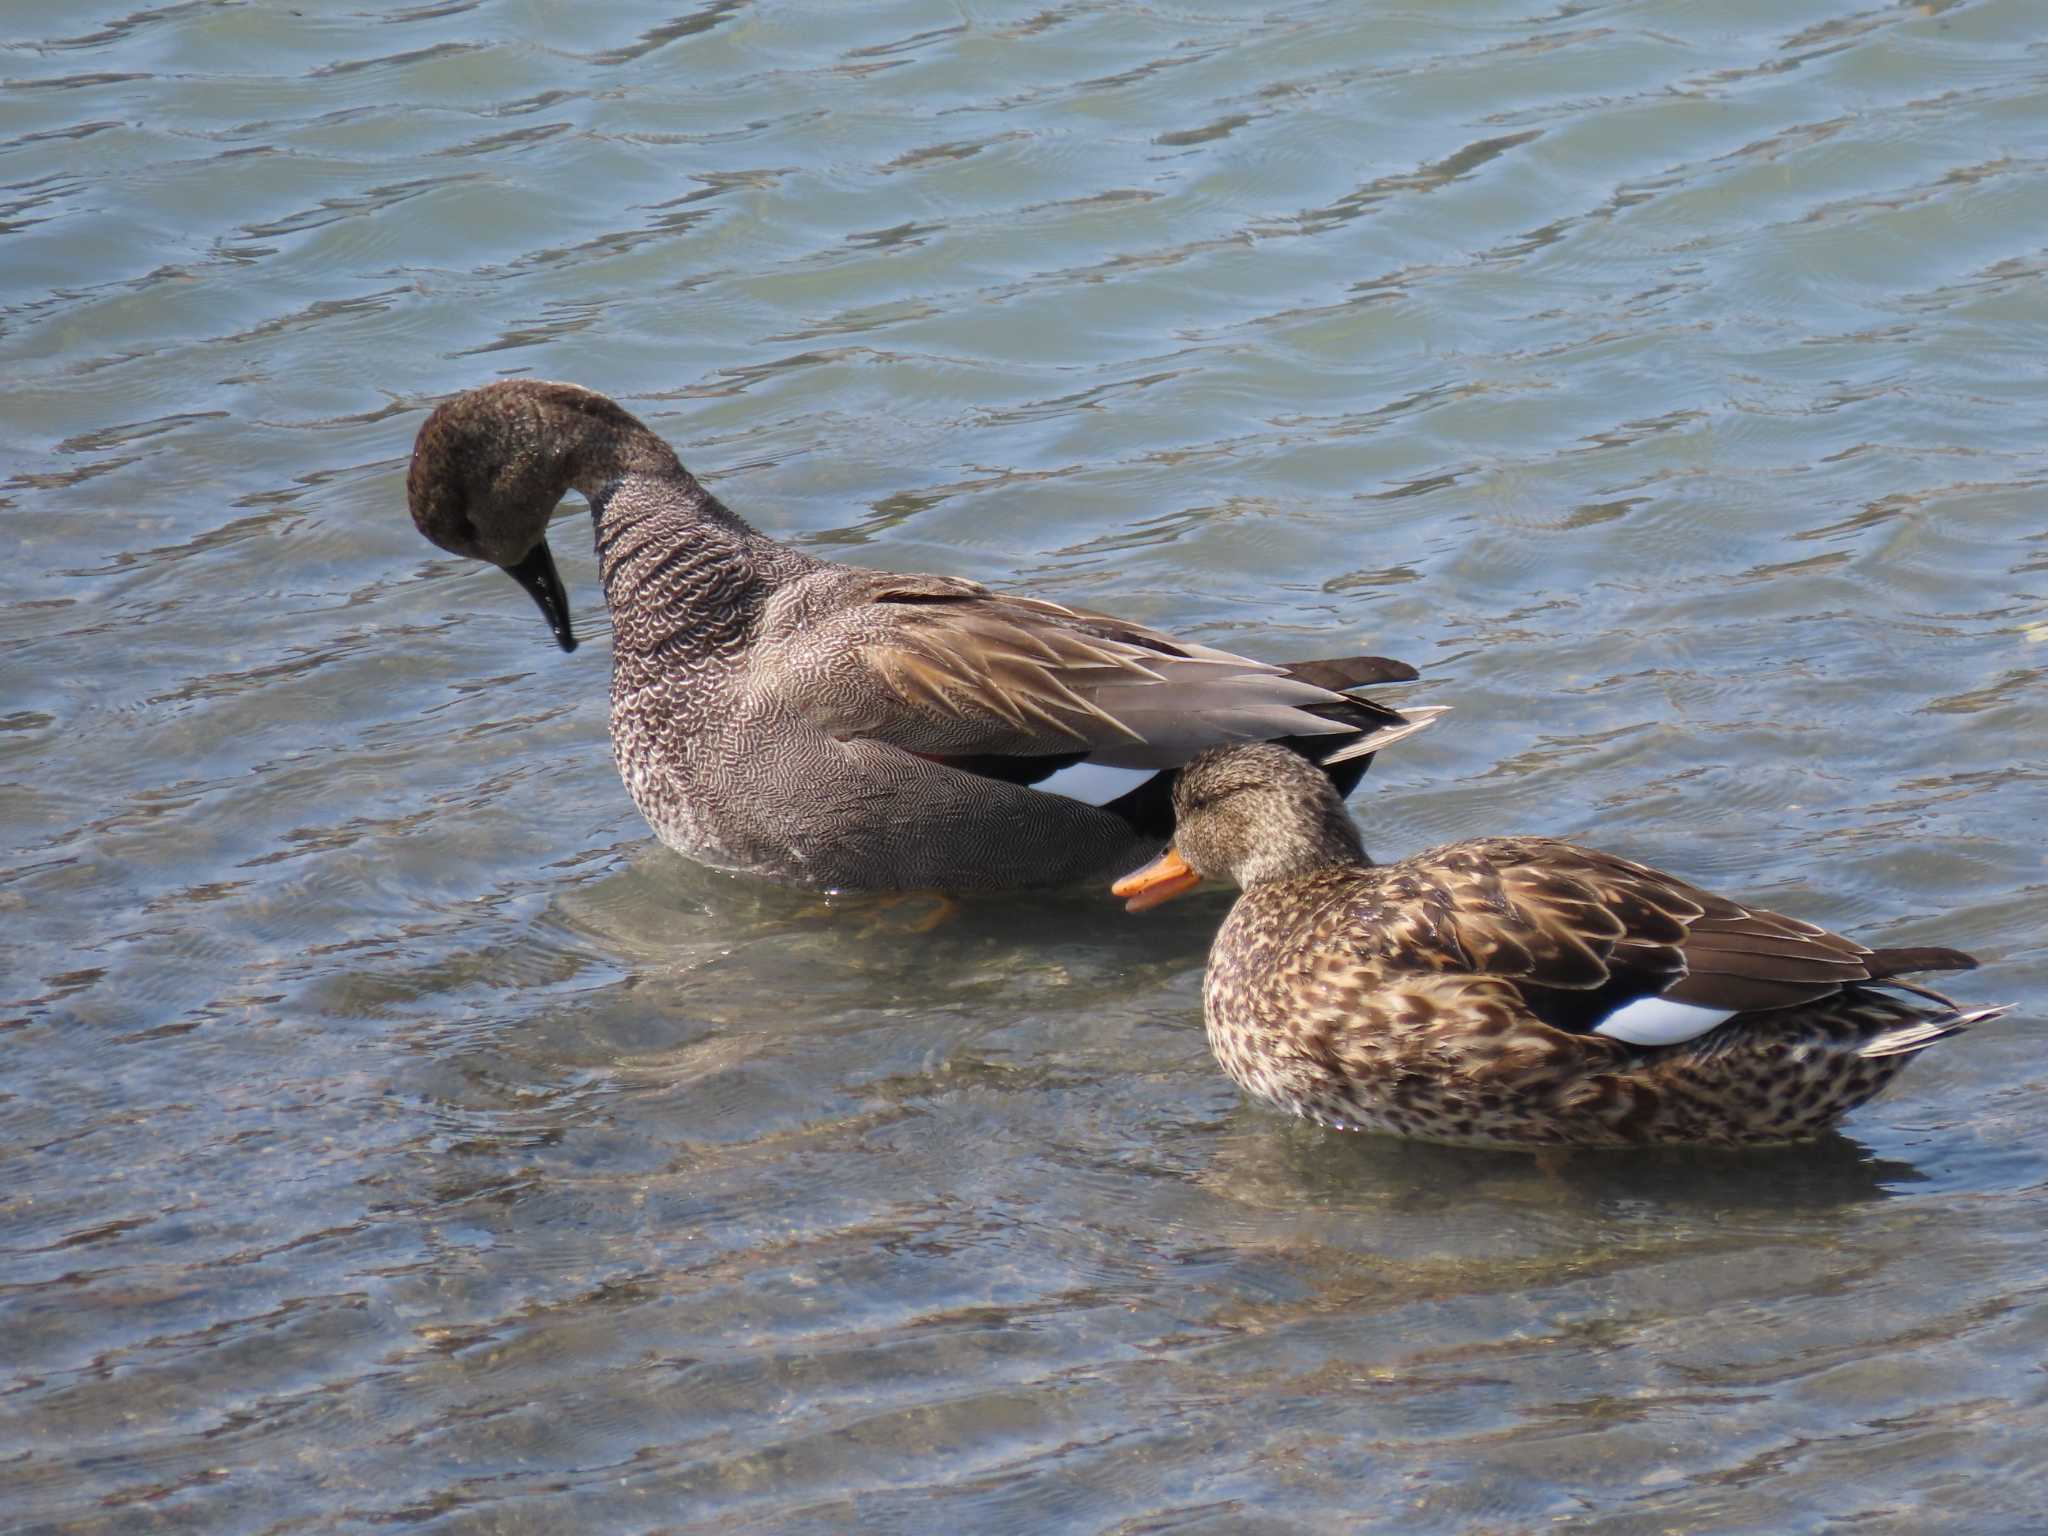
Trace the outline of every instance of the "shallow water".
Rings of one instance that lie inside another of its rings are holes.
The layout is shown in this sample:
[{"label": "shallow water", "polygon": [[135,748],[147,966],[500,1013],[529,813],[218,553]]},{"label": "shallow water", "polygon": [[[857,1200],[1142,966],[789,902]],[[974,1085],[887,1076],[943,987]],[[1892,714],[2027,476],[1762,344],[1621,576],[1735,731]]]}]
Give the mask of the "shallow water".
[{"label": "shallow water", "polygon": [[[2025,1531],[2048,1505],[2048,1133],[2041,1110],[2048,549],[2048,34],[2029,0],[1911,4],[979,5],[175,5],[123,14],[17,0],[0,13],[0,491],[10,536],[0,648],[0,1525],[32,1532],[565,1531]],[[1129,920],[1095,891],[971,902],[927,933],[921,902],[823,901],[708,875],[652,844],[608,761],[603,620],[586,543],[566,522],[555,540],[590,646],[564,658],[513,584],[420,542],[402,508],[410,436],[438,395],[515,371],[575,379],[623,397],[761,527],[863,563],[976,574],[1276,657],[1374,651],[1412,659],[1453,716],[1380,762],[1355,803],[1379,852],[1496,830],[1576,835],[1875,940],[1966,945],[1987,963],[1953,990],[2020,1009],[1929,1055],[1827,1146],[1744,1158],[1491,1156],[1324,1135],[1242,1102],[1206,1056],[1195,989],[1220,897]]]}]

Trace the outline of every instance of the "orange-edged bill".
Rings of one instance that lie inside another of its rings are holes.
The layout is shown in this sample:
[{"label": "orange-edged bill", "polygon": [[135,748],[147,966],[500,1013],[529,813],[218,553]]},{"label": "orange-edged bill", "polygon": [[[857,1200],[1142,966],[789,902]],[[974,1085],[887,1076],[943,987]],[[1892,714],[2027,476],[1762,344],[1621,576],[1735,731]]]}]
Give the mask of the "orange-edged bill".
[{"label": "orange-edged bill", "polygon": [[1173,848],[1169,847],[1159,857],[1116,882],[1112,887],[1112,895],[1126,898],[1126,911],[1133,912],[1147,910],[1194,889],[1203,880]]}]

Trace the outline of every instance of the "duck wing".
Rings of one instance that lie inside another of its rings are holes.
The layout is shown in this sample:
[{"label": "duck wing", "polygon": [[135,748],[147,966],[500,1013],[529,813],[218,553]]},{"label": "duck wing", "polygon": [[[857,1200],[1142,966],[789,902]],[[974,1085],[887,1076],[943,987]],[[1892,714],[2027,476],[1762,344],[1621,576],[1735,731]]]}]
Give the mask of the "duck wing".
[{"label": "duck wing", "polygon": [[[835,737],[873,739],[1019,782],[1032,782],[1026,770],[1001,771],[1000,760],[1060,757],[1098,769],[1130,770],[1133,783],[1221,742],[1295,737],[1332,739],[1327,761],[1355,759],[1425,725],[1436,711],[1398,712],[1281,667],[1172,637],[1137,624],[1039,599],[998,594],[963,579],[867,572],[840,567],[820,571],[780,593],[768,607],[754,665],[761,683]],[[1413,678],[1413,670],[1380,657],[1302,664],[1301,670],[1325,680]]]},{"label": "duck wing", "polygon": [[1788,1009],[1833,996],[1852,983],[1882,979],[1906,970],[1967,968],[1976,962],[1958,951],[1933,947],[1876,951],[1810,923],[1728,900],[1652,868],[1576,845],[1546,839],[1489,839],[1441,850],[1430,862],[1450,894],[1456,942],[1475,970],[1512,980],[1537,1018],[1569,1032],[1599,1034],[1641,1046],[1669,1045],[1700,1036],[1736,1014]]}]

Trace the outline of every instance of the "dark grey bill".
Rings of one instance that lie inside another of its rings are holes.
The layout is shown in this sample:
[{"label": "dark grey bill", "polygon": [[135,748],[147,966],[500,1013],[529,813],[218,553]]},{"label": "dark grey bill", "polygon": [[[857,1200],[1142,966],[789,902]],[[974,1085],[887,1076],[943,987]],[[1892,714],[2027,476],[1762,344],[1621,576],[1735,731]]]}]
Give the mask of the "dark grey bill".
[{"label": "dark grey bill", "polygon": [[578,643],[572,628],[566,593],[547,543],[543,539],[518,564],[504,568],[534,598],[560,647],[564,652],[574,652]]}]

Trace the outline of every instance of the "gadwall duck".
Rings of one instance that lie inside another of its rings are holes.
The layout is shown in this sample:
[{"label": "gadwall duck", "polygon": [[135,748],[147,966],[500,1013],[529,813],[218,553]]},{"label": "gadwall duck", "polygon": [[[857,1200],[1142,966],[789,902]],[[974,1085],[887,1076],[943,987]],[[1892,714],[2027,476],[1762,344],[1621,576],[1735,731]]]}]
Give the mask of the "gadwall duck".
[{"label": "gadwall duck", "polygon": [[1271,666],[1092,612],[993,591],[969,580],[863,569],[822,560],[757,533],[702,487],[658,436],[607,396],[574,385],[515,379],[472,389],[439,405],[419,431],[407,489],[414,524],[439,548],[500,565],[534,596],[563,650],[575,648],[568,601],[544,534],[557,503],[572,487],[588,500],[614,636],[610,736],[630,796],[663,843],[714,867],[821,889],[999,888],[1097,878],[1157,850],[1171,830],[1170,771],[1217,742],[1282,738],[1348,792],[1375,751],[1424,726],[1440,709],[1394,710],[1347,692],[1365,683],[1413,680],[1413,668],[1374,657]]},{"label": "gadwall duck", "polygon": [[1135,911],[1167,899],[1214,875],[1243,888],[1212,947],[1203,991],[1208,1041],[1226,1072],[1249,1093],[1328,1126],[1455,1144],[1502,1146],[1759,1145],[1811,1139],[1885,1087],[1908,1059],[1934,1042],[2005,1013],[2003,1006],[1964,1011],[1943,995],[1899,979],[1900,973],[1974,968],[1972,956],[1942,947],[1872,949],[1801,921],[1735,903],[1643,865],[1551,838],[1499,837],[1457,842],[1384,867],[1371,865],[1345,808],[1323,778],[1287,752],[1260,744],[1202,752],[1181,774],[1172,794],[1178,823],[1168,852],[1112,887]]}]

